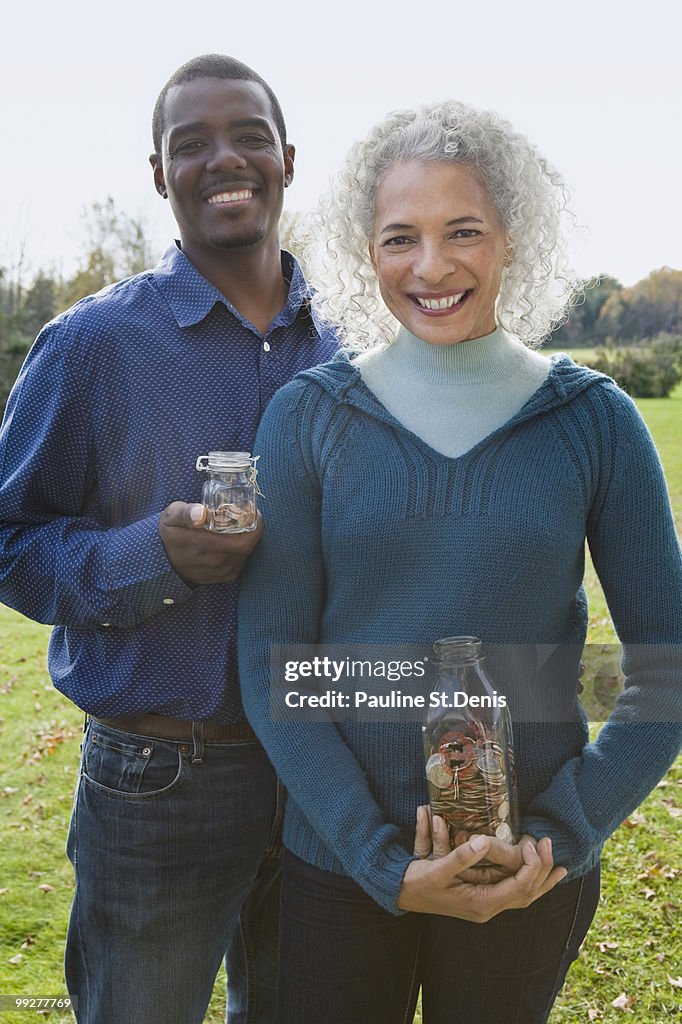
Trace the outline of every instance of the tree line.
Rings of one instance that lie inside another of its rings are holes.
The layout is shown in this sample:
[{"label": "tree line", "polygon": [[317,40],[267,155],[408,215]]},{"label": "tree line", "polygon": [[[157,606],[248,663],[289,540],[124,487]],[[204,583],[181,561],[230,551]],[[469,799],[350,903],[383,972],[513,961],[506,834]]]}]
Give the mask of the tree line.
[{"label": "tree line", "polygon": [[93,204],[84,215],[84,243],[82,256],[74,273],[65,278],[46,270],[39,270],[27,284],[23,281],[22,257],[12,270],[0,267],[0,416],[4,409],[8,395],[29,349],[42,326],[83,297],[94,293],[122,278],[138,273],[154,265],[156,259],[142,222],[117,210],[110,196],[105,202]]},{"label": "tree line", "polygon": [[[607,275],[583,282],[583,294],[564,322],[547,342],[551,348],[598,348],[597,354],[591,356],[590,364],[612,375],[634,396],[667,394],[682,377],[682,271],[663,266],[629,288]],[[153,266],[156,260],[142,222],[117,210],[111,197],[103,203],[94,203],[84,215],[85,239],[82,257],[75,272],[65,279],[42,269],[25,284],[20,264],[11,271],[0,266],[0,415],[24,359],[37,333],[45,323],[80,299],[116,281]],[[283,245],[295,251],[295,217],[285,215],[283,222]]]}]

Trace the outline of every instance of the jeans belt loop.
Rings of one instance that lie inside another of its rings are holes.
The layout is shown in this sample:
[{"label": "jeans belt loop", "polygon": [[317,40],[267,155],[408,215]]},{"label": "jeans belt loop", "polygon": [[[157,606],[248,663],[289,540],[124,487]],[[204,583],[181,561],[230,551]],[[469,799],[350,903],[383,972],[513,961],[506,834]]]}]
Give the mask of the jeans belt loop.
[{"label": "jeans belt loop", "polygon": [[191,761],[192,764],[202,764],[204,760],[204,731],[203,722],[194,720],[192,723],[192,735],[193,747]]}]

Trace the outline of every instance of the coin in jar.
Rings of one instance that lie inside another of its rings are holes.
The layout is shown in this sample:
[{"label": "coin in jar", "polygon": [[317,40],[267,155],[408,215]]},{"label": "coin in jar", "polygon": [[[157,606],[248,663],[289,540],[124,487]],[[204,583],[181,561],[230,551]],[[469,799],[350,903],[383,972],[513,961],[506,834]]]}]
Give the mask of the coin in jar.
[{"label": "coin in jar", "polygon": [[483,750],[477,750],[476,760],[481,771],[492,773],[496,772],[500,767],[499,761],[493,752],[483,748]]},{"label": "coin in jar", "polygon": [[496,838],[507,843],[511,843],[513,838],[511,829],[507,823],[505,822],[499,825],[495,831]]},{"label": "coin in jar", "polygon": [[452,785],[453,779],[452,773],[448,771],[447,767],[444,765],[439,765],[432,768],[429,773],[429,780],[433,785],[439,789],[446,789]]},{"label": "coin in jar", "polygon": [[448,770],[440,754],[435,754],[430,757],[427,763],[426,769],[429,782],[436,787],[440,789],[444,789],[450,786],[453,780],[452,772]]}]

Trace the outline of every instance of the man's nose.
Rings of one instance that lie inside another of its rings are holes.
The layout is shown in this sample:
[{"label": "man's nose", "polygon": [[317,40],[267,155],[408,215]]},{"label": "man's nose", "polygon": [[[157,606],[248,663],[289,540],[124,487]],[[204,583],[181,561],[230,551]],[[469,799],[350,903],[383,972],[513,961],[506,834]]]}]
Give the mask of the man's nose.
[{"label": "man's nose", "polygon": [[232,170],[242,168],[246,166],[246,161],[238,146],[230,139],[215,139],[209,149],[206,164],[207,170],[211,171],[228,170]]}]

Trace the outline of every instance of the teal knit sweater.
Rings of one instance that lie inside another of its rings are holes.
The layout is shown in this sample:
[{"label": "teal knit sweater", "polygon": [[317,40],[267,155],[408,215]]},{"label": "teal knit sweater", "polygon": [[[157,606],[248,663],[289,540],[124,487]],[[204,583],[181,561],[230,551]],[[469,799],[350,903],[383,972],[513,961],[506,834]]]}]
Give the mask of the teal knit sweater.
[{"label": "teal knit sweater", "polygon": [[[262,420],[256,442],[264,500],[265,533],[242,578],[239,631],[242,696],[246,712],[289,792],[283,841],[297,856],[322,868],[351,875],[380,905],[395,913],[403,875],[410,861],[416,806],[426,801],[421,733],[418,722],[279,721],[270,709],[269,672],[271,644],[416,644],[427,650],[436,638],[456,634],[481,636],[484,645],[521,645],[520,650],[564,651],[560,658],[542,657],[501,679],[504,657],[493,676],[512,708],[523,831],[552,838],[555,862],[568,868],[571,879],[596,864],[603,842],[666,772],[682,741],[682,561],[657,453],[633,402],[611,381],[562,357],[554,357],[547,377],[518,413],[458,458],[444,457],[393,418],[364,383],[359,370],[343,357],[303,373],[277,393]],[[586,634],[587,610],[582,583],[586,538],[625,652],[626,690],[595,743],[591,743],[576,694],[576,667]]]}]

